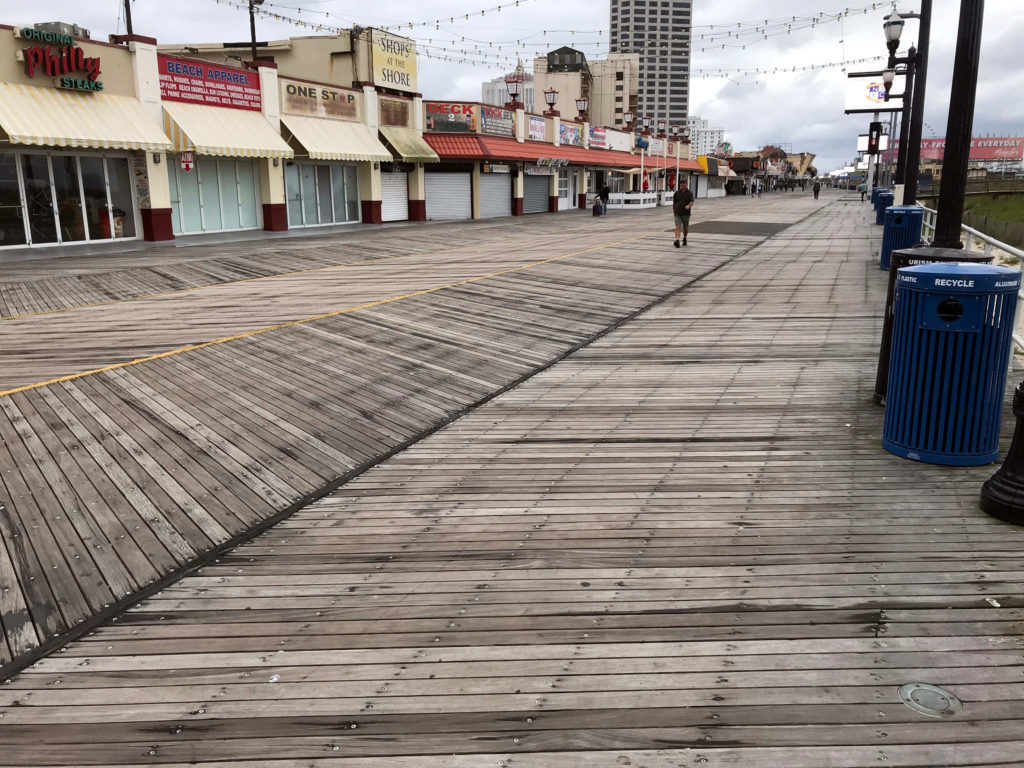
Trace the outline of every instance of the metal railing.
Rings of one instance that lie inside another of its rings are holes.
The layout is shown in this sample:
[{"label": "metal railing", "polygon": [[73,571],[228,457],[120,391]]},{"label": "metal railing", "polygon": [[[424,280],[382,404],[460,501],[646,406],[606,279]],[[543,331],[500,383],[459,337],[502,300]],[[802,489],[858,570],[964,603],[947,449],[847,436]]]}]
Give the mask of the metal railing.
[{"label": "metal railing", "polygon": [[[965,224],[961,224],[961,230],[967,235],[964,239],[964,250],[969,253],[976,253],[975,240],[980,241],[981,246],[980,250],[987,258],[992,258],[994,250],[1000,250],[1017,259],[1016,268],[1020,270],[1024,261],[1024,251],[997,240]],[[923,206],[923,218],[922,237],[930,243],[934,238],[936,227],[937,211]],[[1024,337],[1017,330],[1017,323],[1015,318],[1014,332],[1012,337],[1015,345],[1018,349],[1024,350]],[[1018,294],[1017,315],[1021,313],[1021,305],[1024,300],[1024,286]]]}]

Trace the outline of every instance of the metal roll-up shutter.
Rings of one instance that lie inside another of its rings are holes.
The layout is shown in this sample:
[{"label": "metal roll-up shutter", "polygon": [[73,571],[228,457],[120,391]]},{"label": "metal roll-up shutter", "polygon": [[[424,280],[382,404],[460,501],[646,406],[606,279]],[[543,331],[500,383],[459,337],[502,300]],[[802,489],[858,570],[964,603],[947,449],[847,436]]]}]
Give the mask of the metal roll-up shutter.
[{"label": "metal roll-up shutter", "polygon": [[488,173],[480,175],[480,198],[481,218],[512,216],[512,188],[510,175],[501,173]]},{"label": "metal roll-up shutter", "polygon": [[472,173],[429,172],[425,174],[426,216],[427,220],[457,220],[470,219],[472,215]]},{"label": "metal roll-up shutter", "polygon": [[382,211],[382,221],[386,222],[393,221],[404,221],[409,219],[408,204],[408,173],[383,172],[381,176]]},{"label": "metal roll-up shutter", "polygon": [[524,200],[523,209],[524,213],[541,213],[548,212],[549,192],[549,176],[524,175]]}]

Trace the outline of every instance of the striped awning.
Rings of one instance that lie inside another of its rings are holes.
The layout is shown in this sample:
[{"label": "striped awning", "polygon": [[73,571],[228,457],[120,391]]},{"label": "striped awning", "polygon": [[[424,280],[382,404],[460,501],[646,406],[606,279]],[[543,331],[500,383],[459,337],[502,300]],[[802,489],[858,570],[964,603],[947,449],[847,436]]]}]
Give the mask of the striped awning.
[{"label": "striped awning", "polygon": [[310,159],[321,160],[374,161],[390,162],[393,156],[364,123],[293,115],[282,115],[281,119],[283,124],[306,153]]},{"label": "striped awning", "polygon": [[440,157],[422,137],[419,132],[414,129],[388,126],[378,128],[391,148],[400,155],[400,159],[408,162],[425,163],[440,162]]},{"label": "striped awning", "polygon": [[171,145],[155,118],[136,98],[95,92],[89,93],[0,82],[0,127],[12,144],[65,147],[132,150],[166,151]]},{"label": "striped awning", "polygon": [[260,111],[246,110],[164,101],[164,128],[173,145],[174,150],[180,152],[193,151],[198,154],[229,157],[278,158],[291,158],[294,154],[292,150]]}]

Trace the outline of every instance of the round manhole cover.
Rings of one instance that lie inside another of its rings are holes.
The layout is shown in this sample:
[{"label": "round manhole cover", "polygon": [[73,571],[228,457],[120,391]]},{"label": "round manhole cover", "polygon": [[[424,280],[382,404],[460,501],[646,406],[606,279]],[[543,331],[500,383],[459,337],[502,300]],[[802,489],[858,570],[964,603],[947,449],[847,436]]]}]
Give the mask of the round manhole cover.
[{"label": "round manhole cover", "polygon": [[962,704],[958,698],[947,690],[928,684],[906,684],[899,689],[899,696],[904,703],[911,708],[923,714],[933,717],[946,718],[955,716],[962,711]]}]

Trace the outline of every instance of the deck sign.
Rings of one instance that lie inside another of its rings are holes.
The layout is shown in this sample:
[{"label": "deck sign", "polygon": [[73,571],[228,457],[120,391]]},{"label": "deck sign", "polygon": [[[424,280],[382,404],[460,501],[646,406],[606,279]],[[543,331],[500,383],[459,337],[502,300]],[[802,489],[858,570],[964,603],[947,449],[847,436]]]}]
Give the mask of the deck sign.
[{"label": "deck sign", "polygon": [[[26,27],[15,30],[15,35],[22,39],[47,45],[32,45],[16,53],[18,60],[24,63],[26,75],[31,78],[41,73],[54,78],[54,85],[60,88],[90,92],[98,92],[103,90],[103,84],[98,78],[101,72],[99,57],[87,57],[71,36]],[[60,47],[55,48],[49,44],[55,44]]]},{"label": "deck sign", "polygon": [[262,110],[259,74],[253,71],[231,68],[200,61],[158,54],[161,100],[256,111]]}]

